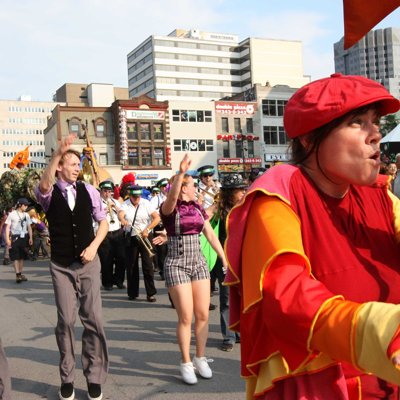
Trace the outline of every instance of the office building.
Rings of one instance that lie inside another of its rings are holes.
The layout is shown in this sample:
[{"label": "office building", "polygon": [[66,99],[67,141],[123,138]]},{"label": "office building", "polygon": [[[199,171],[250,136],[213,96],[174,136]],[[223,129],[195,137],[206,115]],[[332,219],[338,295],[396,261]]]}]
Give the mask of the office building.
[{"label": "office building", "polygon": [[196,29],[186,30],[176,29],[167,36],[158,36],[152,35],[130,52],[127,57],[128,67],[129,96],[134,97],[145,94],[160,101],[185,99],[196,101],[216,100],[237,95],[251,88],[254,84],[271,85],[284,84],[294,87],[300,87],[309,82],[310,78],[303,75],[302,43],[298,41],[252,38],[239,41],[238,36],[221,33],[203,32]]},{"label": "office building", "polygon": [[394,97],[399,98],[400,94],[400,28],[385,28],[371,31],[357,43],[348,50],[344,50],[343,46],[344,42],[343,38],[338,42],[334,44],[335,72],[349,75],[360,75],[374,80],[384,85]]}]

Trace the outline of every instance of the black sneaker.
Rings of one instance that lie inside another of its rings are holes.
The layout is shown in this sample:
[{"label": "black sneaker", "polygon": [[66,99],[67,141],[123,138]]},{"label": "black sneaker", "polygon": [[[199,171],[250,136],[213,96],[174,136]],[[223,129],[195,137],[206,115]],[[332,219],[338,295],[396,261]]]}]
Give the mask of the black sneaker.
[{"label": "black sneaker", "polygon": [[88,399],[91,400],[101,400],[103,396],[102,393],[101,385],[99,384],[92,383],[88,383]]},{"label": "black sneaker", "polygon": [[62,383],[59,392],[59,399],[62,400],[74,400],[75,396],[74,392],[74,388],[73,383]]}]

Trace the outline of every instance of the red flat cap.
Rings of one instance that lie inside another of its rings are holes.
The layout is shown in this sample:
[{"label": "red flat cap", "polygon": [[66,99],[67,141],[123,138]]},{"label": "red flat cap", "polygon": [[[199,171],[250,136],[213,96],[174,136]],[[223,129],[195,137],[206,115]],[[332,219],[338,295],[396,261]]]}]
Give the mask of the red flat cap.
[{"label": "red flat cap", "polygon": [[297,90],[289,100],[285,108],[284,117],[284,125],[287,135],[292,138],[306,134],[346,114],[351,111],[363,106],[374,103],[379,102],[380,106],[381,114],[384,115],[397,112],[400,108],[400,102],[389,93],[386,88],[377,82],[361,76],[344,75],[336,73],[327,78],[314,81]]}]

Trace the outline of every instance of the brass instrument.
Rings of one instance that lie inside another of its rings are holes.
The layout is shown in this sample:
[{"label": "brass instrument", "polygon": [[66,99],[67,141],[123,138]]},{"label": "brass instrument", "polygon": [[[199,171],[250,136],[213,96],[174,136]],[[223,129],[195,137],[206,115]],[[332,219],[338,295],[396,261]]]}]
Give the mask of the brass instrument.
[{"label": "brass instrument", "polygon": [[109,200],[107,200],[107,206],[108,212],[110,216],[110,222],[111,224],[115,223],[115,220],[113,214],[114,214],[113,211],[113,205],[111,201]]},{"label": "brass instrument", "polygon": [[141,232],[136,231],[135,234],[135,235],[142,244],[147,252],[150,258],[154,257],[155,255],[155,253],[153,251],[153,249],[150,241],[147,237],[143,238],[140,233]]}]

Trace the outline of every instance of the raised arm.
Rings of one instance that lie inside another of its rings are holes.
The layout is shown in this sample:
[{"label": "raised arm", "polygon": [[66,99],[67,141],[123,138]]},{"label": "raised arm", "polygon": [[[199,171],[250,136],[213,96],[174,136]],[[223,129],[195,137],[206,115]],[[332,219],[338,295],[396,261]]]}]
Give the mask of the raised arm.
[{"label": "raised arm", "polygon": [[54,182],[55,175],[60,161],[63,153],[69,149],[74,140],[75,140],[76,136],[71,134],[61,141],[57,149],[53,153],[52,157],[48,165],[45,170],[39,183],[39,189],[42,194],[45,194],[49,192]]},{"label": "raised arm", "polygon": [[183,179],[185,174],[189,169],[191,164],[191,160],[186,153],[180,164],[179,173],[175,176],[166,200],[162,205],[162,214],[166,215],[170,215],[174,211],[180,192],[182,185]]}]

